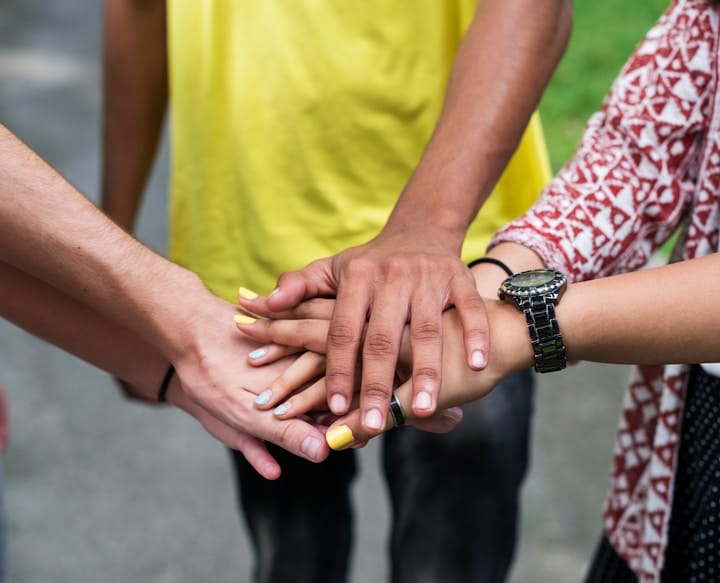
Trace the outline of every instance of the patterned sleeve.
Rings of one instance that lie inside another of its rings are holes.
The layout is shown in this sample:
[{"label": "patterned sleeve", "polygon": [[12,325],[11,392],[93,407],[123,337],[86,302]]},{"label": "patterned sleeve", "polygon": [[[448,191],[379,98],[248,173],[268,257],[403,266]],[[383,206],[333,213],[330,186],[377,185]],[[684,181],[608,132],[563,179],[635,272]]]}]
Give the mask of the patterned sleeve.
[{"label": "patterned sleeve", "polygon": [[564,271],[573,282],[636,269],[645,264],[657,248],[669,238],[688,212],[696,186],[703,138],[709,118],[714,84],[716,21],[705,9],[687,10],[698,2],[674,3],[649,33],[622,70],[599,112],[590,119],[576,153],[548,186],[536,204],[525,214],[499,231],[489,247],[505,242],[518,243],[535,250],[549,266]]}]

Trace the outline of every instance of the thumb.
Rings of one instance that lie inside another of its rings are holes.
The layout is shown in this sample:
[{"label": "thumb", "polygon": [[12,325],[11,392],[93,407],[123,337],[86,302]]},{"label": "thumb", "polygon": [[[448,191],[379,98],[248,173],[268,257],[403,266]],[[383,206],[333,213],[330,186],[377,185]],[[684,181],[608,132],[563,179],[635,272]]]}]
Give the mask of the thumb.
[{"label": "thumb", "polygon": [[319,297],[334,297],[337,290],[336,280],[332,272],[332,257],[327,257],[313,262],[299,270],[284,273],[280,276],[276,288],[267,299],[268,307],[274,311],[287,310],[296,306],[304,300]]}]

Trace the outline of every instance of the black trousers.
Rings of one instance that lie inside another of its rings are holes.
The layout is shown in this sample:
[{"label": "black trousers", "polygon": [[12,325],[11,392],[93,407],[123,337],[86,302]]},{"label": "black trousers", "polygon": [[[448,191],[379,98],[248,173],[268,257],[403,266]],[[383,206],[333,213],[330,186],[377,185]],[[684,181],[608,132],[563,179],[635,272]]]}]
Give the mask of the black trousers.
[{"label": "black trousers", "polygon": [[[383,437],[383,466],[392,505],[390,552],[392,583],[501,583],[506,577],[513,557],[517,531],[520,488],[527,470],[534,383],[532,371],[523,371],[507,379],[487,397],[465,407],[462,424],[448,435],[437,435],[406,428],[391,431]],[[232,452],[240,501],[255,550],[254,583],[346,583],[352,540],[352,506],[349,489],[356,472],[354,451],[335,452],[323,464],[312,464],[273,447],[284,470],[281,478],[273,483],[260,478],[239,453]]]}]

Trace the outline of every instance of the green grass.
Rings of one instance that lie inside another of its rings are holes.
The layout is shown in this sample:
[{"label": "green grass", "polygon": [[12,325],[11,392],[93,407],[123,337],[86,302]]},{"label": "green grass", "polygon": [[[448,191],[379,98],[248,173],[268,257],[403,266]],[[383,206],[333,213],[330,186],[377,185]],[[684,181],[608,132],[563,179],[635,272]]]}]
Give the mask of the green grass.
[{"label": "green grass", "polygon": [[669,0],[604,0],[596,1],[585,0],[575,2],[573,31],[568,48],[541,102],[540,111],[553,169],[557,171],[572,154],[590,115],[598,109],[617,74],[635,47],[669,4]]}]

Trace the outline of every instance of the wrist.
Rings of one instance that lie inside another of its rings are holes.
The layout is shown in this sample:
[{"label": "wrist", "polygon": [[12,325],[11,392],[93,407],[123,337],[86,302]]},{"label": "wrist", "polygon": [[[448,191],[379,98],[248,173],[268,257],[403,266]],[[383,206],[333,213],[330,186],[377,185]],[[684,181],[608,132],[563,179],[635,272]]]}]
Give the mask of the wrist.
[{"label": "wrist", "polygon": [[[414,209],[406,212],[398,205],[389,218],[387,223],[378,236],[379,238],[392,237],[398,237],[401,241],[406,240],[409,234],[417,233],[419,238],[435,247],[440,247],[450,250],[459,257],[469,224],[462,222],[455,222],[451,220],[443,221],[440,218],[441,211],[429,208],[423,205],[417,205]],[[433,223],[429,225],[427,220],[429,216],[433,216]]]},{"label": "wrist", "polygon": [[[174,363],[186,353],[197,340],[199,333],[203,328],[203,322],[211,317],[213,306],[218,299],[206,288],[197,275],[187,270],[178,268],[173,264],[168,263],[168,269],[157,278],[162,284],[148,286],[140,301],[141,307],[141,320],[138,324],[142,332],[170,362]],[[171,290],[171,296],[166,291]]]},{"label": "wrist", "polygon": [[500,379],[525,368],[531,368],[534,364],[534,354],[524,315],[514,307],[504,302],[497,300],[486,300],[491,338],[490,345],[489,366],[493,368]]}]

